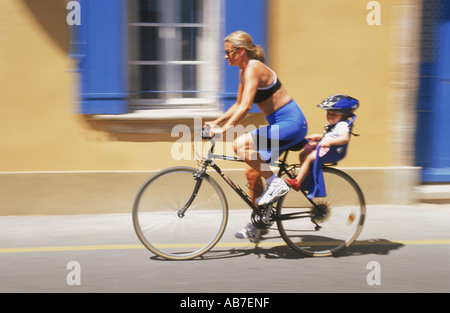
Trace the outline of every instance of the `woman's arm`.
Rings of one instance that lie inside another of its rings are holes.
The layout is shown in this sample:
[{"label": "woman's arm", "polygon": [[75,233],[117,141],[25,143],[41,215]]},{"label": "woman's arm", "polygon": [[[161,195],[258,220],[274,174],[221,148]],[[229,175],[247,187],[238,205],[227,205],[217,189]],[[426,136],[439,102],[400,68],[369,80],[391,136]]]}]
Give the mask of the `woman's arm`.
[{"label": "woman's arm", "polygon": [[245,87],[243,84],[241,78],[240,81],[237,99],[236,103],[223,115],[219,118],[215,120],[216,124],[208,123],[209,125],[214,126],[218,125],[221,123],[226,122],[221,128],[217,127],[212,129],[212,133],[217,134],[223,134],[232,127],[239,123],[247,114],[250,110],[252,106],[254,97],[255,96],[259,80],[257,73],[253,67],[248,67],[245,72]]},{"label": "woman's arm", "polygon": [[[242,98],[243,88],[242,82],[240,78],[237,96],[237,99],[235,103],[223,114],[220,117],[213,121],[207,122],[205,122],[205,125],[208,125],[213,127],[215,126],[219,126],[224,123],[228,121],[235,113],[237,109]],[[240,73],[239,77],[241,77],[241,72],[243,71],[240,71]]]},{"label": "woman's arm", "polygon": [[245,72],[245,86],[242,85],[242,80],[240,83],[240,92],[238,95],[238,100],[236,103],[236,108],[235,110],[223,127],[225,131],[240,122],[247,114],[250,110],[253,104],[253,100],[255,96],[259,82],[259,78],[257,68],[253,66],[248,66]]}]

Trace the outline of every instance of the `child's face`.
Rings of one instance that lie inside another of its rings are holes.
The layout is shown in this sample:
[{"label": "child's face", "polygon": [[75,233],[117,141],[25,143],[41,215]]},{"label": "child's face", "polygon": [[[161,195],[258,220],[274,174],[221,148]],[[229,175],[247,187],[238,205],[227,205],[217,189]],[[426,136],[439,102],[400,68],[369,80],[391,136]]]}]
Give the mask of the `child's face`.
[{"label": "child's face", "polygon": [[337,123],[342,120],[343,115],[340,113],[332,111],[327,111],[327,119],[328,123],[332,124],[333,125]]}]

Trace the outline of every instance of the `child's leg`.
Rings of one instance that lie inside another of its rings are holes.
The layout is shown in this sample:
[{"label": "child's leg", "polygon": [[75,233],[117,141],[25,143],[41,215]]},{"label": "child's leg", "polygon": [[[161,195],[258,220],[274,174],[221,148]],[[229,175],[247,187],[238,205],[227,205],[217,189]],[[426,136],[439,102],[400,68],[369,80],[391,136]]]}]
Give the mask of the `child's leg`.
[{"label": "child's leg", "polygon": [[307,156],[314,152],[317,146],[314,142],[313,144],[308,143],[301,152],[299,156],[300,163],[304,164],[303,163],[304,161]]},{"label": "child's leg", "polygon": [[308,173],[310,166],[310,165],[315,159],[317,154],[315,148],[317,147],[316,144],[307,144],[303,150],[299,155],[299,159],[301,163],[301,166],[296,178],[294,179],[287,180],[288,184],[293,188],[298,191],[301,187],[301,184],[306,177]]},{"label": "child's leg", "polygon": [[300,184],[303,182],[307,175],[309,171],[310,165],[314,162],[316,158],[316,154],[315,151],[311,151],[304,159],[302,163],[298,174],[296,178],[297,182]]}]

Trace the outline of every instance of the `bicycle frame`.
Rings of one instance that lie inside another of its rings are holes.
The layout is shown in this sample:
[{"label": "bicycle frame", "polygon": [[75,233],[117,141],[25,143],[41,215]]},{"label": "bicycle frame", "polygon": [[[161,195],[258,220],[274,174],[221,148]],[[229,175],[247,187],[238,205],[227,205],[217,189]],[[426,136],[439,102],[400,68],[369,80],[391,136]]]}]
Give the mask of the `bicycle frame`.
[{"label": "bicycle frame", "polygon": [[[256,206],[242,188],[237,185],[222,171],[218,165],[213,162],[213,159],[218,159],[236,162],[243,162],[245,161],[237,157],[233,157],[224,155],[219,155],[214,153],[215,141],[210,137],[208,138],[203,138],[209,140],[211,144],[211,148],[209,150],[200,170],[197,173],[195,178],[197,182],[191,197],[183,208],[178,213],[178,217],[183,217],[186,211],[195,198],[201,186],[202,181],[208,167],[211,166],[226,182],[247,204],[253,211],[257,215],[265,222],[269,222],[272,208],[272,204],[261,206]],[[288,151],[286,151],[283,158],[279,164],[278,176],[280,177],[286,173],[291,178],[296,177],[291,173],[286,165],[286,162]],[[311,217],[309,208],[307,211],[287,214],[279,219],[291,219]],[[304,196],[311,203],[314,208],[319,209],[315,203],[310,199],[306,197],[306,194],[302,189],[301,192]],[[314,221],[312,222],[318,227],[319,227]],[[271,220],[276,222],[276,219]]]},{"label": "bicycle frame", "polygon": [[[214,247],[224,233],[229,215],[226,197],[220,185],[207,172],[211,166],[252,210],[251,223],[259,229],[268,229],[274,222],[283,240],[295,251],[308,256],[330,256],[340,252],[354,242],[361,231],[365,216],[365,202],[361,189],[349,175],[337,169],[329,168],[329,164],[322,164],[324,172],[324,183],[327,187],[327,195],[320,194],[314,198],[310,194],[316,196],[316,188],[312,188],[308,182],[307,186],[298,193],[290,193],[294,198],[289,197],[283,196],[275,202],[262,206],[256,205],[243,189],[233,182],[215,162],[215,159],[236,162],[245,162],[238,157],[214,154],[215,140],[202,135],[202,139],[210,140],[211,147],[202,157],[197,168],[181,166],[165,169],[150,177],[140,188],[133,205],[133,224],[138,237],[147,249],[161,257],[176,260],[191,259],[202,255]],[[299,164],[287,164],[288,151],[298,151],[303,145],[299,144],[286,151],[278,161],[278,177],[285,175],[294,179]],[[218,227],[212,240],[206,233],[204,240],[202,231],[196,232],[203,222],[205,217],[202,212],[206,212],[208,217],[219,213],[221,217],[214,225]],[[180,184],[173,187],[183,189],[178,198],[161,199],[162,205],[151,199],[161,197],[161,188],[166,188],[171,179]],[[344,190],[349,196],[349,201],[333,200],[336,193],[341,194],[341,184],[345,184]],[[309,240],[310,232],[320,230],[323,224],[334,226],[317,235],[316,239]],[[192,219],[184,217],[188,209],[201,214],[192,214]],[[181,234],[167,237],[167,232],[173,232],[177,227]],[[172,214],[174,209],[179,218],[165,219]],[[249,240],[256,243],[261,239],[255,237]],[[179,247],[179,243],[193,243],[193,247],[183,244]],[[191,186],[185,190],[186,181]],[[335,183],[340,188],[331,188]],[[150,185],[152,190],[146,193]],[[303,197],[309,201],[294,197]],[[192,235],[192,242],[187,238]],[[304,232],[308,232],[305,238]],[[335,206],[338,210],[334,211]]]},{"label": "bicycle frame", "polygon": [[242,188],[237,185],[222,171],[218,165],[213,162],[213,159],[219,159],[228,161],[239,162],[243,162],[245,161],[237,157],[233,157],[224,155],[219,155],[214,153],[215,142],[213,139],[209,139],[212,145],[208,152],[206,159],[203,164],[202,172],[205,172],[207,167],[211,166],[227,183],[231,187],[250,207],[254,212],[262,217],[261,213],[254,204],[249,197]]}]

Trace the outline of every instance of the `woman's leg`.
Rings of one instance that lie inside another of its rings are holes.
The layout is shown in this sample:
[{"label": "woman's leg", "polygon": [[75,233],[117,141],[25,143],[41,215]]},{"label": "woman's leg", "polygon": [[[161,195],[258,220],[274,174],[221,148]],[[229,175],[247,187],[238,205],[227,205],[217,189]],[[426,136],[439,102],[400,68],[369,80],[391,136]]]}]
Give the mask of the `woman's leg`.
[{"label": "woman's leg", "polygon": [[256,144],[254,143],[252,135],[248,133],[237,138],[234,142],[233,147],[235,152],[240,158],[244,160],[246,164],[250,166],[250,168],[257,172],[261,176],[265,178],[266,180],[273,176],[274,174],[269,165],[260,155],[257,150]]},{"label": "woman's leg", "polygon": [[258,198],[263,194],[264,188],[261,176],[259,172],[254,169],[250,167],[248,167],[245,172],[246,177],[249,184],[249,191],[250,197],[252,201],[255,205],[257,205],[256,200]]},{"label": "woman's leg", "polygon": [[[258,152],[256,146],[253,141],[253,137],[249,134],[247,135],[242,135],[235,140],[233,145],[235,153],[249,165],[245,172],[246,177],[249,184],[249,191],[252,202],[258,207],[258,200],[263,196],[264,187],[261,176],[267,180],[274,175],[269,166],[261,157]],[[267,233],[268,229],[261,229],[257,227],[250,222],[241,230],[235,233],[235,237],[242,239],[249,239],[253,242],[259,242],[261,236]]]},{"label": "woman's leg", "polygon": [[266,188],[261,197],[256,200],[258,205],[266,205],[276,200],[287,193],[290,188],[282,179],[276,176],[270,168],[269,164],[261,157],[253,140],[253,136],[249,133],[237,138],[234,142],[234,149],[237,155],[245,161],[250,167],[258,172],[266,181]]}]

